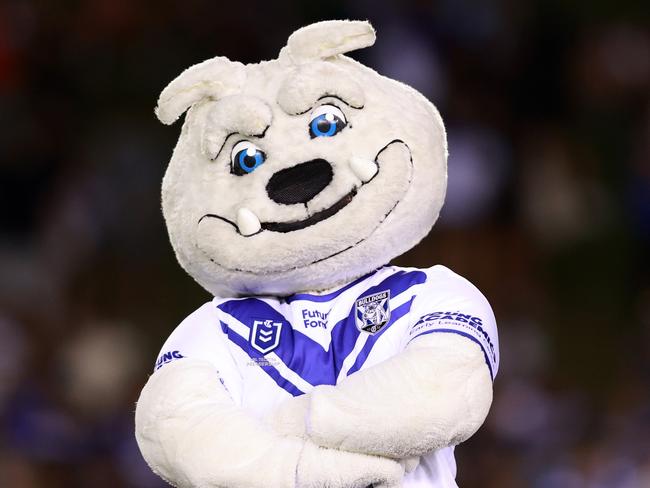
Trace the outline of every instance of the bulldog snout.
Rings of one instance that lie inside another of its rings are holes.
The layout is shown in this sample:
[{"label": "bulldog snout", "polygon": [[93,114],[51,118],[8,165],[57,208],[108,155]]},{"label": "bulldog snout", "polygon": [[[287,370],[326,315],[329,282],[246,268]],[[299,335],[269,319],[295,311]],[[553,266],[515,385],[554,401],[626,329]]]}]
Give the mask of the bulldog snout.
[{"label": "bulldog snout", "polygon": [[329,162],[323,159],[314,159],[280,171],[274,174],[269,181],[266,188],[268,196],[274,201],[280,204],[292,204],[305,203],[313,198],[329,185],[333,177],[333,172],[332,167]]}]

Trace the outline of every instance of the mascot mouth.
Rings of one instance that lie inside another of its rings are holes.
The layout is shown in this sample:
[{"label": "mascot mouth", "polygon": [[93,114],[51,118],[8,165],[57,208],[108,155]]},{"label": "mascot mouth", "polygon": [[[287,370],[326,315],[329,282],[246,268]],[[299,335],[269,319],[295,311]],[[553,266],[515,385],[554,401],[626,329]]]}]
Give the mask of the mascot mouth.
[{"label": "mascot mouth", "polygon": [[286,233],[302,229],[310,226],[329,218],[334,215],[350,203],[353,199],[357,192],[358,188],[354,187],[350,192],[331,206],[325,209],[316,212],[307,218],[299,221],[279,222],[265,222],[259,224],[260,229],[253,233],[243,233],[241,224],[236,223],[231,220],[216,214],[206,214],[201,217],[198,222],[199,223],[206,218],[212,218],[221,220],[233,226],[239,234],[245,237],[250,237],[258,234],[264,231]]},{"label": "mascot mouth", "polygon": [[355,188],[333,205],[325,209],[315,213],[306,219],[298,221],[288,222],[276,222],[262,223],[261,226],[262,230],[266,230],[274,232],[279,232],[284,233],[302,229],[309,226],[313,225],[334,215],[350,203],[356,194],[357,188]]}]

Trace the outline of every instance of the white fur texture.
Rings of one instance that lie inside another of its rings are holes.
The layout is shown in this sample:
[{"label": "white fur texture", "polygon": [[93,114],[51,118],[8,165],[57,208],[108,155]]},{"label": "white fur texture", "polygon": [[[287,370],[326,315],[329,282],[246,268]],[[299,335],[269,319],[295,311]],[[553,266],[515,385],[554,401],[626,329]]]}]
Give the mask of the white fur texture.
[{"label": "white fur texture", "polygon": [[160,121],[166,124],[172,124],[191,106],[198,101],[206,99],[218,99],[240,90],[244,80],[244,72],[242,63],[232,62],[224,57],[217,57],[198,64],[187,69],[164,89],[159,98],[156,113]]},{"label": "white fur texture", "polygon": [[399,488],[404,471],[400,464],[387,459],[318,447],[310,441],[278,435],[234,403],[219,381],[218,371],[207,361],[183,359],[166,366],[152,375],[142,392],[136,408],[136,437],[142,453],[151,469],[174,486],[185,488],[323,488],[365,488],[371,484],[384,488]]},{"label": "white fur texture", "polygon": [[266,421],[277,431],[285,434],[309,439],[322,446],[401,459],[418,456],[446,446],[455,445],[469,438],[483,423],[492,401],[492,381],[480,346],[454,334],[431,334],[414,340],[404,353],[368,369],[357,372],[335,386],[325,385],[318,386],[308,394],[285,401]]},{"label": "white fur texture", "polygon": [[293,63],[298,64],[327,58],[373,45],[375,41],[375,32],[369,22],[339,21],[325,21],[309,25],[298,30],[289,37],[285,53]]},{"label": "white fur texture", "polygon": [[[429,232],[443,204],[446,186],[446,137],[441,118],[432,104],[412,88],[383,76],[339,53],[373,44],[374,32],[367,22],[332,21],[307,27],[293,34],[280,59],[246,66],[219,57],[186,70],[163,91],[157,112],[162,121],[169,124],[186,108],[190,108],[163,183],[163,213],[178,260],[188,273],[213,294],[224,296],[255,294],[285,295],[301,291],[325,289],[361,276],[411,248]],[[272,200],[265,189],[274,173],[313,159],[326,159],[332,166],[333,178],[329,185],[305,204],[279,204]],[[344,114],[349,125],[333,137],[309,138],[310,113],[322,104],[335,104]],[[240,176],[230,173],[232,146],[242,140],[252,141],[267,156],[264,164],[251,173]],[[313,225],[289,232],[266,231],[263,224],[301,221],[333,206],[352,191],[357,191],[350,203],[333,215]],[[263,227],[259,233],[240,232],[236,225],[242,208],[257,217]],[[377,164],[377,173],[369,179],[370,170],[362,171],[350,164],[355,158]]]}]

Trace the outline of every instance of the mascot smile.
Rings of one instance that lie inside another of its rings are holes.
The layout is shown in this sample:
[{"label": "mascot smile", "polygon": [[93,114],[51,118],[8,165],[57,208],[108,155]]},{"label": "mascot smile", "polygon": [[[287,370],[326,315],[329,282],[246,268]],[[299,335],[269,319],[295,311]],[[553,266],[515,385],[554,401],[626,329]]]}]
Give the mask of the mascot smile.
[{"label": "mascot smile", "polygon": [[387,266],[388,262],[416,245],[431,229],[443,205],[446,187],[446,134],[438,110],[418,92],[347,57],[343,53],[373,45],[376,35],[368,22],[331,21],[314,24],[292,34],[276,60],[247,65],[217,57],[189,68],[166,87],[155,110],[162,123],[171,124],[186,112],[183,128],[163,182],[162,204],[171,242],[182,267],[215,298],[188,317],[168,339],[139,401],[136,416],[136,434],[142,453],[153,470],[176,487],[285,488],[455,487],[454,446],[471,436],[483,422],[491,403],[493,378],[499,365],[495,318],[485,298],[468,282],[441,265],[425,270]]}]

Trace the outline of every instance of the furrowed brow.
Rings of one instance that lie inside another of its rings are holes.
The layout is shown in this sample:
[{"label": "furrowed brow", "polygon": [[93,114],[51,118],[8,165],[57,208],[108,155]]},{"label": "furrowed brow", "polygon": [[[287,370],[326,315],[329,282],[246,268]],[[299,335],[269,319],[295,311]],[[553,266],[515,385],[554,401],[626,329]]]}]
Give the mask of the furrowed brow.
[{"label": "furrowed brow", "polygon": [[264,137],[266,131],[272,122],[272,113],[270,107],[260,99],[248,96],[237,95],[218,100],[208,115],[206,126],[203,136],[203,144],[204,152],[212,159],[216,159],[231,136],[237,134],[253,137]]},{"label": "furrowed brow", "polygon": [[364,105],[356,106],[353,103],[353,102],[346,100],[343,95],[338,95],[326,93],[316,99],[306,110],[294,115],[301,115],[308,112],[312,110],[317,103],[319,101],[324,99],[331,98],[338,100],[344,104],[352,108],[357,109],[362,109]]},{"label": "furrowed brow", "polygon": [[[226,145],[231,136],[238,135],[242,135],[250,137],[259,138],[263,138],[270,125],[267,125],[264,129],[260,134],[256,134],[248,133],[241,131],[229,132],[223,138],[223,142],[215,154],[210,156],[211,159],[214,160],[218,158],[221,152]],[[226,134],[226,130],[221,133]]]}]

